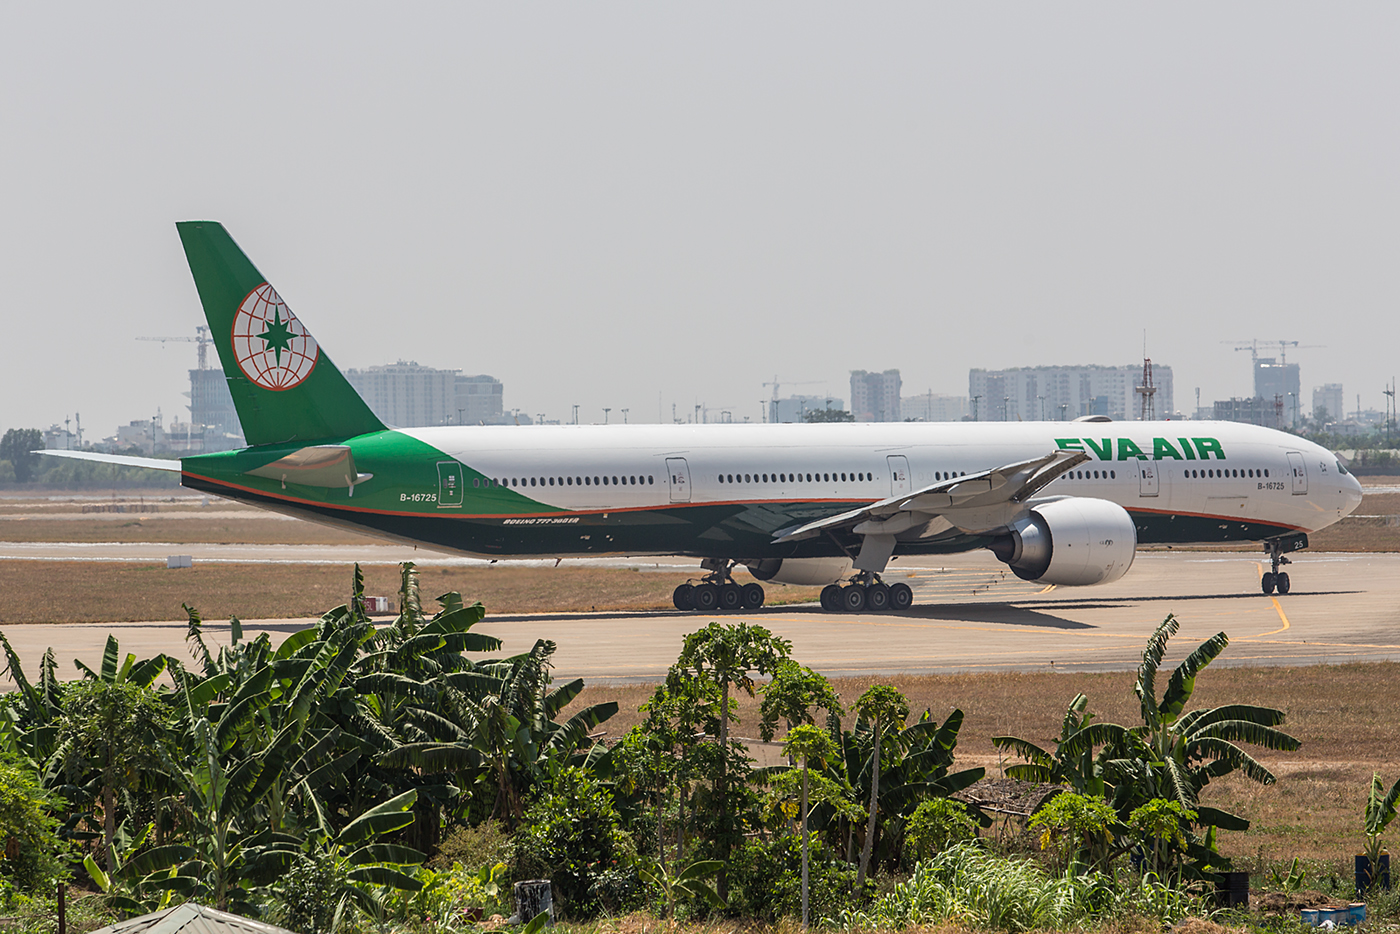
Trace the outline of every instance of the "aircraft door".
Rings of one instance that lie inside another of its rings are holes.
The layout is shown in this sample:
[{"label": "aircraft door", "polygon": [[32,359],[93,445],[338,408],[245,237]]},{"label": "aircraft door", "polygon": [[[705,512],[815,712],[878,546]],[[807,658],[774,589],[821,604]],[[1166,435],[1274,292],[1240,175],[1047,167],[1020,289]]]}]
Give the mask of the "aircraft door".
[{"label": "aircraft door", "polygon": [[669,479],[670,501],[674,503],[687,502],[691,501],[690,484],[690,476],[686,459],[681,457],[666,458],[666,463]]},{"label": "aircraft door", "polygon": [[907,495],[911,492],[910,475],[907,457],[902,455],[891,455],[886,457],[890,472],[891,488],[891,496]]},{"label": "aircraft door", "polygon": [[1302,455],[1298,452],[1287,452],[1292,480],[1292,494],[1297,495],[1303,495],[1307,493],[1307,477],[1305,463]]},{"label": "aircraft door", "polygon": [[1158,465],[1152,462],[1139,461],[1140,497],[1154,497],[1159,495],[1159,474]]},{"label": "aircraft door", "polygon": [[442,461],[437,464],[439,487],[437,502],[439,508],[461,507],[463,501],[463,476],[461,463],[456,461]]}]

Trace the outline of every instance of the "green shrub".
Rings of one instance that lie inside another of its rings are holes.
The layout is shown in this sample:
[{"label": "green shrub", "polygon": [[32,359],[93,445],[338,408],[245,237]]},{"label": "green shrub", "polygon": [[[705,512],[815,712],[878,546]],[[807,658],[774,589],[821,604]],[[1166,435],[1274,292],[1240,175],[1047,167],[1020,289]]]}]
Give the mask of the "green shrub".
[{"label": "green shrub", "polygon": [[909,819],[906,830],[906,843],[916,860],[937,854],[954,844],[974,840],[977,835],[977,823],[962,804],[947,798],[934,798],[920,803]]},{"label": "green shrub", "polygon": [[1040,834],[1040,848],[1055,854],[1058,866],[1063,869],[1076,860],[1093,869],[1100,870],[1106,869],[1110,858],[1113,830],[1118,823],[1116,814],[1106,802],[1097,797],[1063,791],[1041,808],[1029,821],[1029,829]]},{"label": "green shrub", "polygon": [[[731,914],[771,922],[783,916],[801,917],[801,838],[796,835],[784,835],[769,841],[751,841],[735,852],[728,866],[730,890],[729,907]],[[809,840],[809,910],[812,918],[831,917],[848,905],[856,874],[855,868],[835,858],[828,847],[814,835]]]},{"label": "green shrub", "polygon": [[273,890],[277,900],[273,912],[281,925],[304,934],[332,934],[338,929],[335,915],[342,891],[348,881],[343,870],[332,860],[303,857],[287,870]]},{"label": "green shrub", "polygon": [[508,859],[509,854],[510,838],[503,824],[495,820],[487,820],[473,827],[457,827],[442,841],[434,855],[425,865],[434,870],[444,870],[453,868],[458,864],[470,870],[478,870],[483,866],[493,866]]},{"label": "green shrub", "polygon": [[62,804],[42,788],[27,767],[12,761],[0,761],[0,851],[6,852],[5,858],[0,859],[0,878],[9,883],[10,893],[53,895],[56,882],[67,877],[66,860],[68,848],[58,837],[58,822],[50,813]]},{"label": "green shrub", "polygon": [[608,793],[599,782],[580,769],[573,767],[563,769],[544,793],[525,813],[523,825],[511,840],[512,879],[550,878],[556,907],[573,918],[585,919],[603,912],[616,913],[638,906],[642,894],[634,866],[635,854],[630,838],[620,829],[618,816]]}]

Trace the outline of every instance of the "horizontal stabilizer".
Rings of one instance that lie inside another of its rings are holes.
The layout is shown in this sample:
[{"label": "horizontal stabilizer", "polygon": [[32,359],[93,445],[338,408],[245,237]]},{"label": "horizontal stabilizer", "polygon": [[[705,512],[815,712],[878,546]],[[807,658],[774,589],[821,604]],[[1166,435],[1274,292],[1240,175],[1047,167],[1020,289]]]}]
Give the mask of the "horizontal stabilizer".
[{"label": "horizontal stabilizer", "polygon": [[35,451],[30,453],[132,467],[178,472],[182,470],[181,461],[177,460],[110,454],[96,452],[64,450],[46,450]]}]

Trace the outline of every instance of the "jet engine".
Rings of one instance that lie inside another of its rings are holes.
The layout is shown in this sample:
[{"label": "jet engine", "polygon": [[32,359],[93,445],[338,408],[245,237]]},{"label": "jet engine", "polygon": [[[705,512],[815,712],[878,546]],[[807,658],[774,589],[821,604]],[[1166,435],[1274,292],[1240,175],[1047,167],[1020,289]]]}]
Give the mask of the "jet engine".
[{"label": "jet engine", "polygon": [[852,567],[852,561],[848,558],[836,558],[766,559],[745,563],[752,574],[759,581],[773,581],[786,584],[817,586],[840,582],[848,576]]},{"label": "jet engine", "polygon": [[990,550],[1021,579],[1059,585],[1076,586],[1110,583],[1122,577],[1133,563],[1137,541],[1134,523],[1125,508],[1104,499],[1068,497],[1034,505],[1028,515],[1014,523],[1009,534],[990,546]]}]

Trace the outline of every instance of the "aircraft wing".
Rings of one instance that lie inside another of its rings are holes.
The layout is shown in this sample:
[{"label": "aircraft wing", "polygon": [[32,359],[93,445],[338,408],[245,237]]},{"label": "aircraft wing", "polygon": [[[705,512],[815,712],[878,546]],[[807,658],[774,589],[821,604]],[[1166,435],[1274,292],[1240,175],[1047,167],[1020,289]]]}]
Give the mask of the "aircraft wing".
[{"label": "aircraft wing", "polygon": [[893,497],[837,515],[780,531],[775,535],[774,544],[799,541],[814,537],[826,531],[846,530],[862,534],[896,533],[941,516],[949,519],[949,526],[964,526],[960,519],[967,519],[970,531],[983,531],[991,516],[1004,515],[1007,508],[1023,503],[1065,472],[1089,459],[1088,453],[1077,451],[1056,451],[1048,455],[938,482],[914,492]]},{"label": "aircraft wing", "polygon": [[181,460],[166,459],[99,453],[101,452],[44,449],[30,453],[125,466],[177,472],[181,472]]}]

